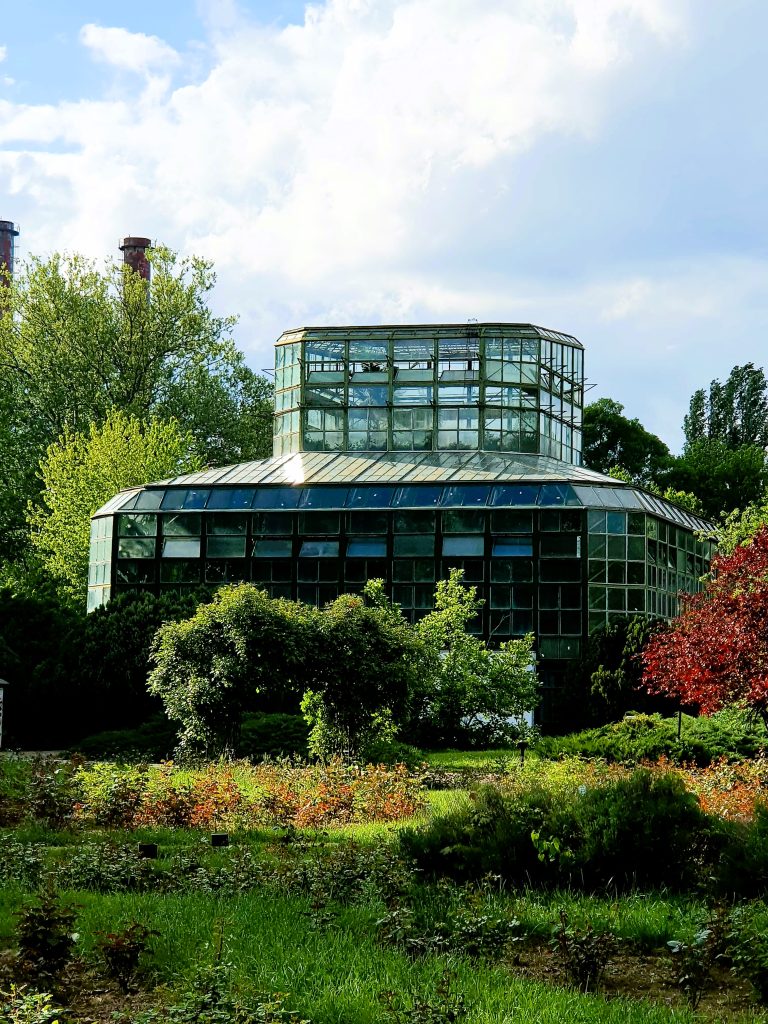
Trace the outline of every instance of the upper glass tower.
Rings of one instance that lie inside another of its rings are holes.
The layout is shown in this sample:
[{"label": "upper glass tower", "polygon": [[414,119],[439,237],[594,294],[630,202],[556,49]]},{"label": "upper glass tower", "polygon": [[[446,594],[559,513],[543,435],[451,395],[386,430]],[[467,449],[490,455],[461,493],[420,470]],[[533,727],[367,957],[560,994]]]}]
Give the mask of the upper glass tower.
[{"label": "upper glass tower", "polygon": [[574,337],[527,324],[472,323],[461,325],[437,325],[303,328],[287,331],[277,340],[275,362],[275,456],[308,451],[362,452],[409,451],[484,451],[544,455],[571,465],[580,465],[583,392],[583,345]]}]

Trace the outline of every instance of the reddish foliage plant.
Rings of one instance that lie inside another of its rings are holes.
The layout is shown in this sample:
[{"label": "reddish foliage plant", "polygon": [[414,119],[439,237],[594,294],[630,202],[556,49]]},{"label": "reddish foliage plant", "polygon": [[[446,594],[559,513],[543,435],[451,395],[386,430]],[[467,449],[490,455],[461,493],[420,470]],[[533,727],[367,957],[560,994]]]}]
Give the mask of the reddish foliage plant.
[{"label": "reddish foliage plant", "polygon": [[763,719],[768,728],[768,527],[763,527],[747,546],[737,547],[730,555],[714,558],[713,577],[703,593],[683,597],[683,611],[667,630],[662,630],[651,639],[642,655],[644,667],[643,682],[650,692],[677,696],[683,704],[695,706],[704,714],[711,714],[733,703],[744,703]]}]

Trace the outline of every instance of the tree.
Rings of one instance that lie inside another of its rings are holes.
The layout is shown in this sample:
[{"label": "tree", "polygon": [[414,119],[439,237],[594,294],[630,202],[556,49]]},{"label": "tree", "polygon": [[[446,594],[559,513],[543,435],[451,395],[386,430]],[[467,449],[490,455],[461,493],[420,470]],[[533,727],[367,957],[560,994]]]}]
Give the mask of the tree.
[{"label": "tree", "polygon": [[621,466],[629,475],[629,481],[636,484],[645,484],[654,479],[668,465],[670,458],[669,450],[662,440],[644,428],[638,419],[629,419],[623,415],[624,406],[615,400],[603,398],[585,407],[583,421],[583,461],[587,467],[598,472],[608,473],[610,467]]},{"label": "tree", "polygon": [[283,599],[270,599],[265,592],[248,583],[219,588],[210,603],[200,605],[190,618],[161,626],[154,640],[150,657],[154,666],[148,681],[149,692],[162,700],[168,719],[178,723],[181,749],[213,755],[235,748],[244,712],[252,709],[258,693],[272,686],[284,691],[303,692],[306,668],[311,664],[318,611],[312,607]]},{"label": "tree", "polygon": [[644,668],[643,682],[650,692],[675,696],[685,705],[695,706],[706,715],[735,704],[745,704],[768,725],[768,527],[762,527],[748,544],[737,546],[730,554],[713,559],[713,575],[703,593],[683,596],[683,611],[668,628],[657,633],[649,642],[642,655]]},{"label": "tree", "polygon": [[662,483],[669,487],[699,495],[704,514],[711,518],[717,518],[721,513],[745,506],[760,499],[768,486],[768,465],[765,452],[754,444],[733,448],[721,439],[701,439],[687,445],[682,456],[674,459],[669,469],[663,476]]},{"label": "tree", "polygon": [[704,389],[697,390],[691,398],[688,414],[683,422],[687,448],[699,442],[708,440],[719,441],[733,450],[752,445],[764,450],[768,444],[768,384],[763,369],[749,363],[742,366],[734,366],[724,385],[718,380],[711,381],[708,394]]},{"label": "tree", "polygon": [[719,553],[723,555],[730,554],[737,546],[749,543],[760,529],[768,525],[768,492],[759,499],[750,503],[742,510],[736,509],[727,515],[714,531]]},{"label": "tree", "polygon": [[370,581],[364,592],[369,601],[355,595],[343,595],[325,607],[317,619],[316,647],[304,670],[312,686],[304,694],[302,709],[311,728],[309,744],[311,752],[323,758],[337,754],[349,758],[366,758],[374,746],[391,742],[408,714],[412,696],[430,670],[429,657],[419,635],[403,617],[399,609],[384,598],[382,581]]},{"label": "tree", "polygon": [[[664,490],[654,481],[648,481],[643,485],[645,490],[676,504],[694,514],[703,515],[703,507],[701,501],[695,494],[668,487]],[[608,475],[613,478],[629,484],[635,483],[630,474],[620,466],[613,466],[608,470]]]},{"label": "tree", "polygon": [[540,700],[538,679],[534,670],[533,636],[502,643],[497,651],[490,650],[484,641],[472,635],[467,629],[483,603],[476,600],[477,589],[463,584],[463,570],[452,569],[448,579],[437,582],[434,609],[417,624],[416,631],[437,659],[438,669],[436,677],[423,692],[422,729],[432,741],[454,742],[460,737],[473,736],[492,743],[507,738],[524,728],[524,714],[533,710]]},{"label": "tree", "polygon": [[62,594],[77,600],[83,600],[87,585],[90,519],[94,512],[120,489],[196,470],[201,466],[193,437],[180,429],[177,423],[156,420],[144,424],[136,417],[112,411],[102,426],[91,425],[87,433],[76,433],[67,427],[60,440],[49,446],[40,470],[44,488],[41,505],[29,504],[28,515],[32,543],[47,570],[58,584]]},{"label": "tree", "polygon": [[34,470],[48,447],[66,432],[87,433],[91,423],[102,424],[113,408],[142,419],[176,419],[183,430],[192,434],[204,463],[221,465],[271,455],[272,384],[249,369],[229,336],[236,319],[215,316],[207,304],[216,279],[210,264],[197,258],[181,259],[165,248],[149,252],[152,274],[150,285],[126,265],[109,261],[104,272],[80,256],[55,255],[46,260],[32,258],[4,292],[0,321],[0,475],[4,496],[0,501],[0,530],[6,539],[5,556],[23,539],[23,520],[17,512],[37,497],[39,487]]}]

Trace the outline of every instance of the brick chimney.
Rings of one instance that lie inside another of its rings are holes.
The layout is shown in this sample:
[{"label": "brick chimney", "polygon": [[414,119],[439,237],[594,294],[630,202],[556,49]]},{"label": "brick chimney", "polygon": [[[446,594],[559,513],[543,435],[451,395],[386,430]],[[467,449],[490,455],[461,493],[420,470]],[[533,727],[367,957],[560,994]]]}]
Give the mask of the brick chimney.
[{"label": "brick chimney", "polygon": [[124,264],[128,265],[146,281],[149,282],[151,273],[151,267],[146,255],[146,249],[151,246],[151,238],[129,236],[123,239],[119,247],[123,254]]},{"label": "brick chimney", "polygon": [[8,284],[8,277],[13,277],[14,264],[15,239],[19,234],[19,227],[10,221],[0,220],[0,267],[4,268],[7,272],[8,276],[2,275],[1,279],[3,284]]}]

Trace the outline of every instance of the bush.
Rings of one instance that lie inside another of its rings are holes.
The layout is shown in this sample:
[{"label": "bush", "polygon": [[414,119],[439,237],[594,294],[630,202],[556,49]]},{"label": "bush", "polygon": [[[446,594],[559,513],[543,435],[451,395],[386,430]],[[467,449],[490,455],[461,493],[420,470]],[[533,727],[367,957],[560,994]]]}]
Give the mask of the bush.
[{"label": "bush", "polygon": [[700,807],[696,796],[688,791],[680,777],[671,773],[661,774],[642,769],[607,785],[587,789],[573,807],[575,845],[573,868],[592,887],[612,885],[620,889],[651,887],[686,888],[697,880],[696,851],[702,848],[710,827],[709,820]]},{"label": "bush", "polygon": [[490,872],[518,884],[563,884],[592,889],[610,886],[619,889],[647,886],[681,888],[696,881],[695,848],[704,846],[711,822],[677,776],[640,770],[625,778],[567,792],[536,788],[505,790],[492,786],[482,787],[470,806],[438,818],[419,829],[404,830],[400,835],[401,848],[425,871],[461,879],[477,879]]},{"label": "bush", "polygon": [[680,740],[677,736],[678,717],[663,718],[659,715],[631,714],[618,722],[560,737],[543,737],[537,742],[536,750],[541,756],[551,758],[563,756],[600,757],[612,762],[635,764],[641,761],[666,758],[675,763],[694,763],[703,767],[720,758],[736,759],[755,757],[766,745],[766,732],[743,711],[731,709],[709,717],[683,716]]},{"label": "bush", "polygon": [[765,803],[756,805],[753,819],[749,821],[722,821],[718,823],[714,837],[713,852],[716,862],[713,880],[718,894],[729,898],[750,899],[768,896],[768,807]]},{"label": "bush", "polygon": [[259,760],[265,757],[298,756],[303,758],[307,757],[307,743],[309,728],[302,716],[296,715],[276,713],[272,714],[248,714],[244,716],[238,748],[238,756]]}]

